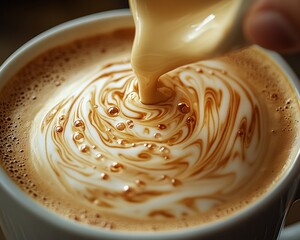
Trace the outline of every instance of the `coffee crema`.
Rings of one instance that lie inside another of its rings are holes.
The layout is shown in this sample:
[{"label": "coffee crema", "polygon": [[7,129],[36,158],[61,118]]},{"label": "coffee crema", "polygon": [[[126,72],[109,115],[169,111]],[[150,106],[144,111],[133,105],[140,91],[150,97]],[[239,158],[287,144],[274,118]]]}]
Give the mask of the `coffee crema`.
[{"label": "coffee crema", "polygon": [[299,102],[294,91],[281,71],[258,49],[248,49],[219,59],[195,63],[170,72],[161,78],[162,84],[172,93],[169,99],[156,105],[144,105],[139,101],[137,80],[129,62],[133,35],[133,29],[124,29],[113,32],[73,42],[48,51],[35,59],[22,69],[0,92],[2,130],[1,135],[2,166],[21,188],[37,201],[57,213],[76,221],[109,229],[136,231],[170,230],[196,226],[228,217],[254,202],[273,186],[284,172],[296,153],[297,144],[296,139],[299,131]]},{"label": "coffee crema", "polygon": [[172,98],[162,104],[146,106],[139,101],[137,83],[129,62],[112,63],[74,82],[74,86],[62,92],[62,96],[50,99],[36,116],[31,135],[34,164],[38,173],[57,179],[57,185],[78,198],[85,199],[102,209],[116,214],[143,219],[184,217],[202,213],[224,202],[230,201],[231,195],[244,187],[249,177],[259,170],[260,162],[256,159],[263,159],[268,135],[263,130],[267,124],[268,119],[258,101],[249,88],[228,72],[229,66],[218,66],[221,62],[213,61],[205,63],[191,65],[173,72],[166,76],[164,84],[174,93]]}]

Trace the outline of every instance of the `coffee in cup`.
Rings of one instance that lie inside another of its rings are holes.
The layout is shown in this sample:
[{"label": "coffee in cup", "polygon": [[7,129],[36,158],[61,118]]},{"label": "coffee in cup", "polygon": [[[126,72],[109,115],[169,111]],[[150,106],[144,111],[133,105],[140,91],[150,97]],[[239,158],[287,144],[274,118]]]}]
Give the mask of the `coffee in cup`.
[{"label": "coffee in cup", "polygon": [[264,52],[256,48],[251,48],[217,59],[196,63],[176,69],[161,78],[162,83],[173,94],[167,100],[154,105],[146,105],[140,102],[138,94],[139,86],[130,64],[130,56],[134,33],[134,29],[121,29],[92,37],[84,38],[48,50],[30,62],[15,75],[0,91],[2,129],[1,136],[2,166],[10,177],[33,199],[61,216],[90,225],[120,231],[168,231],[197,226],[226,219],[249,207],[271,190],[282,177],[297,152],[299,145],[296,138],[299,131],[299,102],[293,88],[283,73]]}]

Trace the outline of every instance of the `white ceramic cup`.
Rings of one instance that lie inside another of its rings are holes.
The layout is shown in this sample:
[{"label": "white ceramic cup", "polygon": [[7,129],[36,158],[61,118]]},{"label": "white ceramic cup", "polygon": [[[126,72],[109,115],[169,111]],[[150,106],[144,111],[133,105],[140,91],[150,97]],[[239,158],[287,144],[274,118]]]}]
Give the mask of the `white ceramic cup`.
[{"label": "white ceramic cup", "polygon": [[[95,239],[145,240],[150,239],[207,239],[211,240],[218,239],[242,240],[267,239],[277,239],[284,223],[284,219],[289,208],[294,200],[300,197],[299,184],[300,160],[298,148],[298,154],[276,186],[253,204],[225,219],[195,228],[164,232],[150,232],[146,233],[140,232],[125,232],[111,231],[85,225],[66,219],[52,212],[34,201],[22,191],[18,187],[6,174],[0,167],[0,224],[5,236],[9,240],[26,240]],[[128,10],[118,10],[91,15],[68,22],[52,29],[38,36],[17,50],[0,68],[0,88],[27,63],[43,52],[56,46],[81,38],[123,27],[133,26],[133,20]],[[269,53],[271,58],[282,70],[294,88],[299,100],[299,83],[295,75],[278,54]],[[289,228],[289,232],[283,236],[290,240],[300,235],[299,229]],[[291,232],[293,236],[289,236]]]}]

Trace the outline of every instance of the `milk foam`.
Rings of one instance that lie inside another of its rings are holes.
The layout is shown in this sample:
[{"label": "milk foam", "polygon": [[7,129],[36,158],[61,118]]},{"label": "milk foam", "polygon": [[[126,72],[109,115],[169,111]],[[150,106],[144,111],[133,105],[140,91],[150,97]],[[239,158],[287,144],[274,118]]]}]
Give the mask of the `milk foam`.
[{"label": "milk foam", "polygon": [[113,62],[102,67],[96,66],[81,75],[78,79],[74,79],[74,84],[62,90],[60,95],[48,101],[34,119],[34,124],[31,128],[31,144],[33,161],[37,173],[54,181],[56,188],[76,201],[82,201],[106,212],[131,218],[146,219],[178,218],[184,216],[195,216],[230,201],[233,194],[249,185],[249,178],[258,171],[266,146],[267,137],[264,129],[267,119],[258,101],[250,88],[245,85],[240,77],[231,73],[230,67],[220,60],[213,60],[187,66],[171,72],[162,78],[163,85],[173,93],[168,100],[155,105],[144,105],[139,101],[137,81],[129,62]]}]

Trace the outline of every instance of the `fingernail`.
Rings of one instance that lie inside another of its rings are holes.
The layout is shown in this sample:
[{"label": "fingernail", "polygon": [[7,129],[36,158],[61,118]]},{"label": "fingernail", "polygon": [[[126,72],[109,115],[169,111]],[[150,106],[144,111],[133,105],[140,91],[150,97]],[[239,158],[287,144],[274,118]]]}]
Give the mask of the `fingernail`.
[{"label": "fingernail", "polygon": [[280,13],[276,11],[270,10],[266,10],[262,11],[259,11],[251,20],[250,24],[253,32],[254,31],[259,44],[271,46],[269,48],[277,49],[280,50],[284,50],[290,48],[297,43],[298,39],[298,35],[297,30],[293,28],[292,24]]}]

